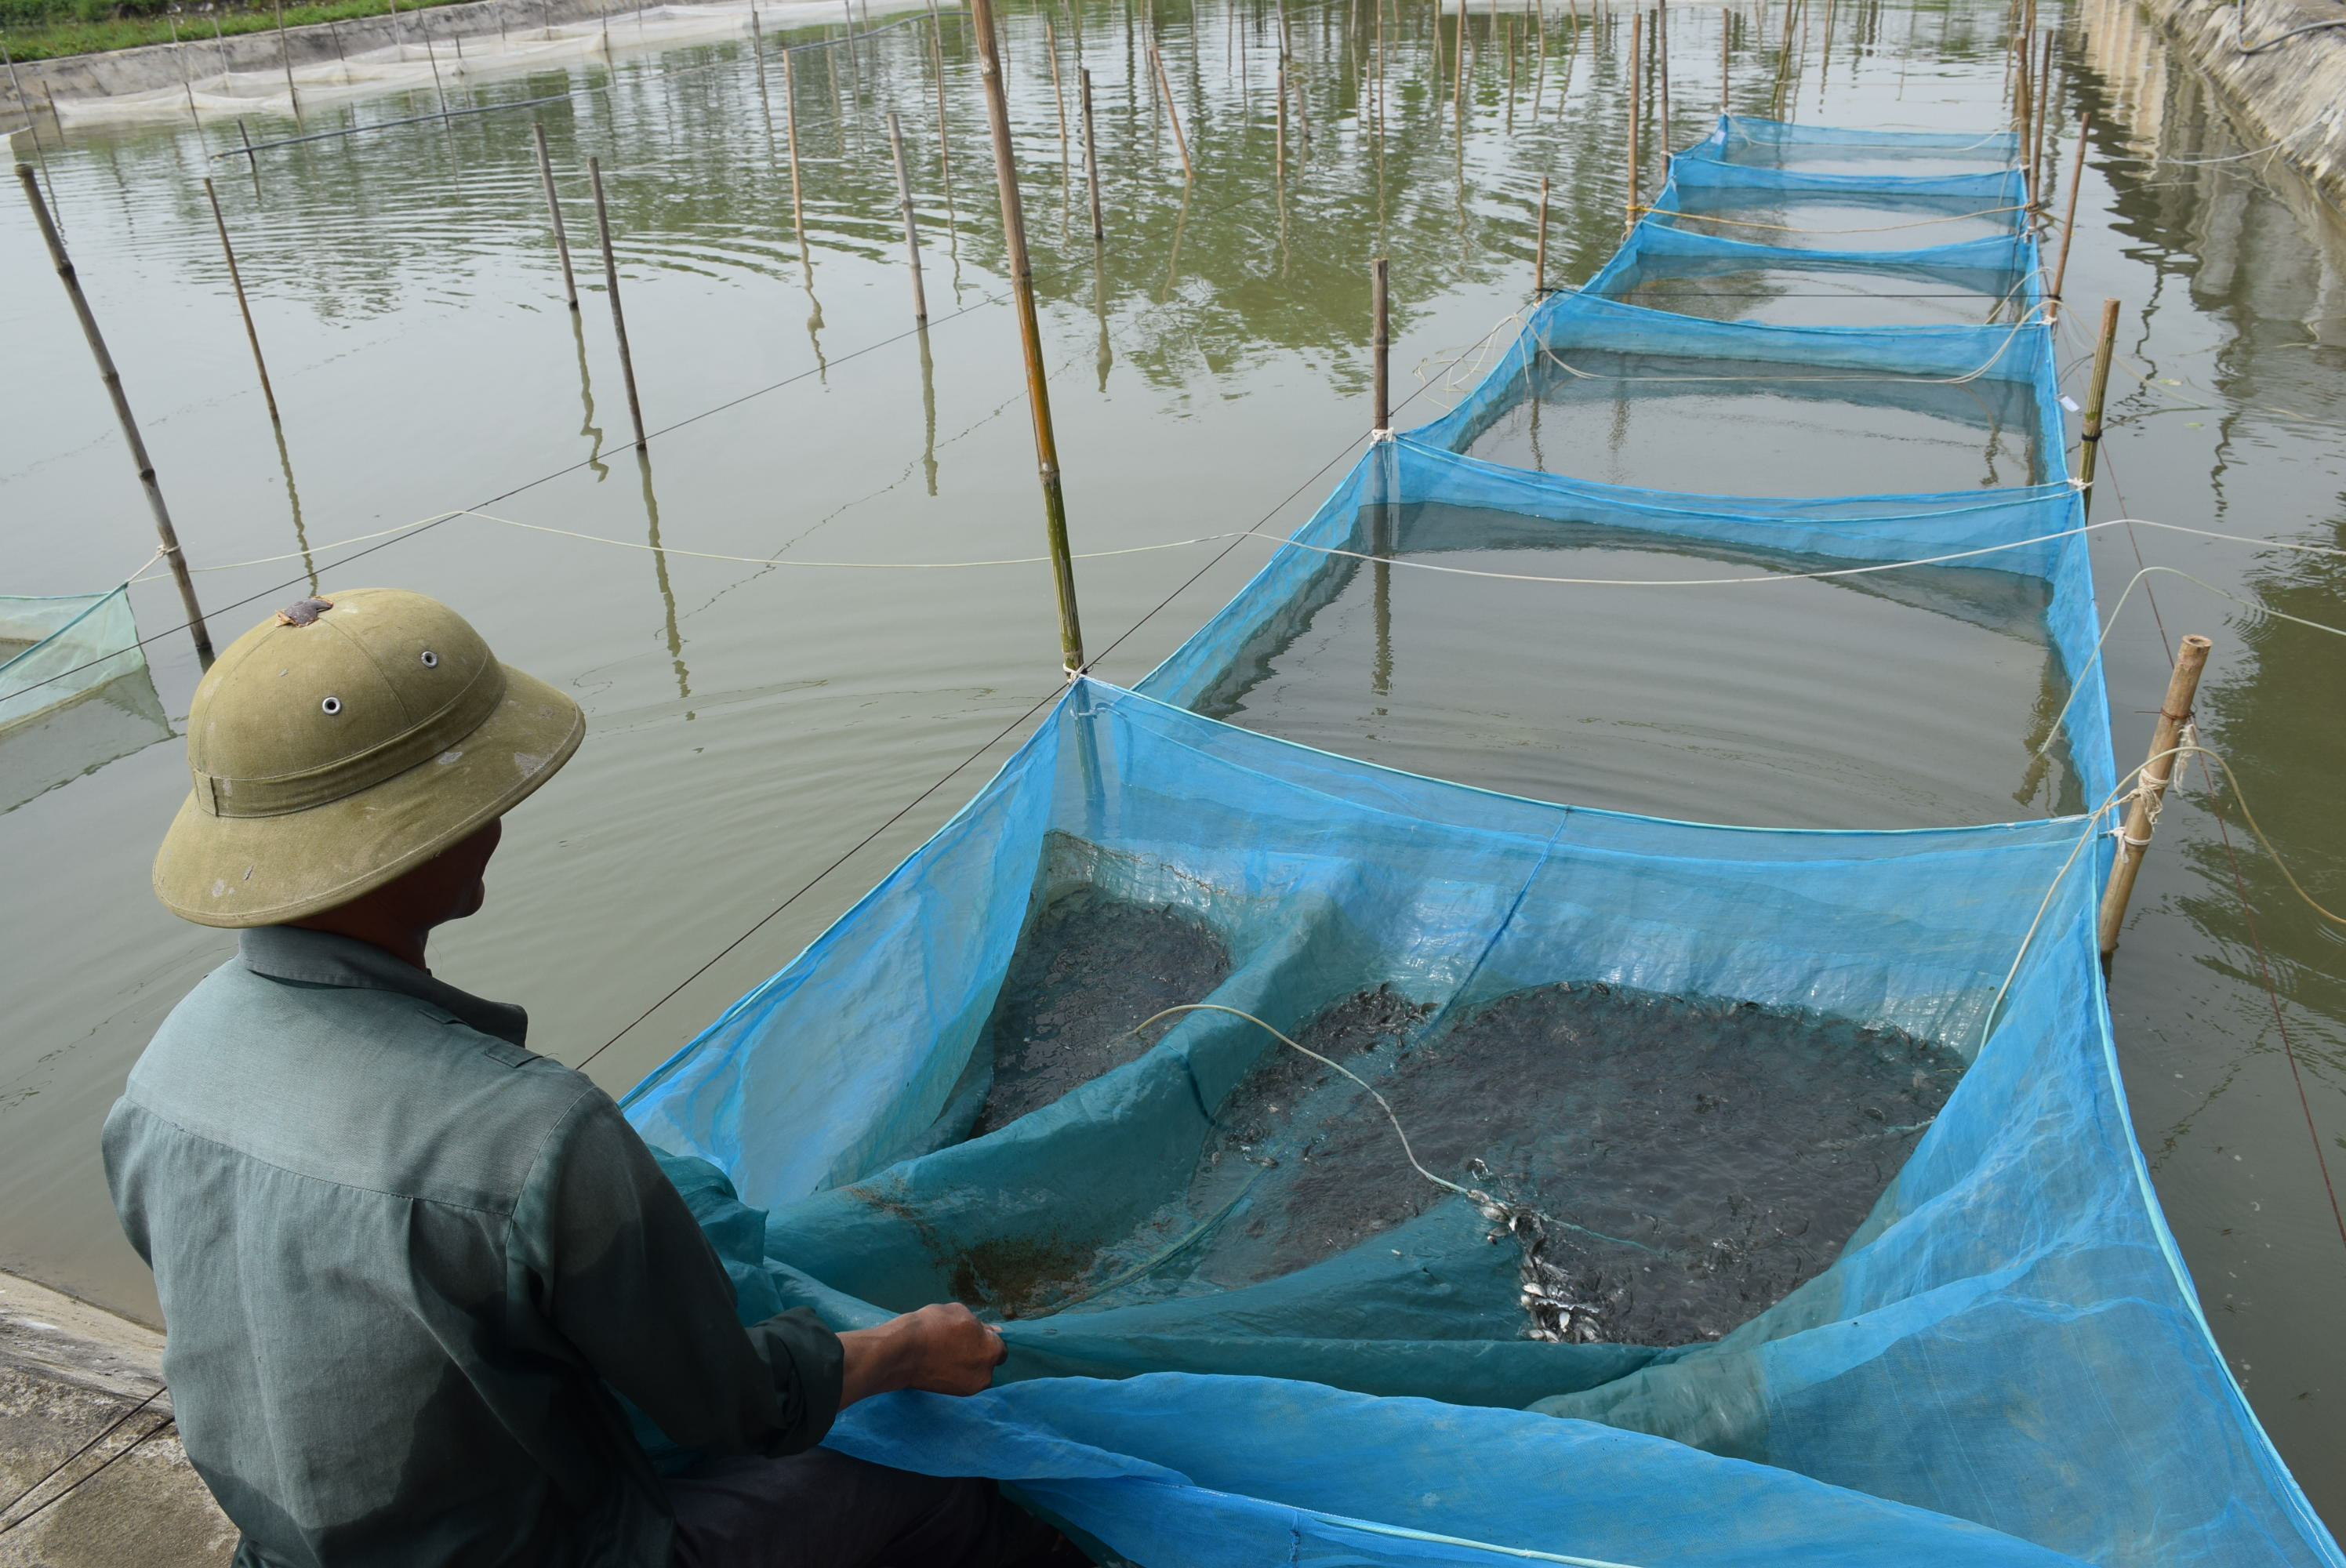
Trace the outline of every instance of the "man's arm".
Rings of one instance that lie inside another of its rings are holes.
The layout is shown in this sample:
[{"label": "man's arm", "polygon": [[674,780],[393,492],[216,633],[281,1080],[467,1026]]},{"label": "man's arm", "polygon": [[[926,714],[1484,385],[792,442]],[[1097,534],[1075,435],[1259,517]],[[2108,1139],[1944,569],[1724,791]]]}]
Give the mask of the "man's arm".
[{"label": "man's arm", "polygon": [[612,1102],[598,1091],[581,1096],[548,1140],[515,1215],[540,1308],[608,1382],[682,1446],[709,1452],[795,1452],[819,1442],[840,1409],[860,1398],[904,1387],[966,1394],[984,1388],[1005,1352],[997,1337],[958,1304],[926,1308],[876,1328],[836,1336],[808,1308],[793,1309],[745,1329],[737,1322],[732,1282],[683,1200]]}]

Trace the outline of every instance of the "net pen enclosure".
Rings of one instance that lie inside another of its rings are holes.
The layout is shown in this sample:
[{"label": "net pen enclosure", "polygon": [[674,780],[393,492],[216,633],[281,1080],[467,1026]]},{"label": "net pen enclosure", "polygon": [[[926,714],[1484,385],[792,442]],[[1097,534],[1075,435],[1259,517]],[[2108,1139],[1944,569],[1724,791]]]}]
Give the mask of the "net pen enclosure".
[{"label": "net pen enclosure", "polygon": [[[2225,1369],[2129,1125],[2095,940],[2115,769],[2081,497],[2071,484],[2033,239],[2019,222],[1946,246],[1832,256],[1830,266],[1923,268],[2001,305],[1974,323],[1845,328],[1704,319],[1610,297],[1690,270],[1790,264],[1668,219],[1684,185],[1821,186],[1839,203],[1998,202],[2015,176],[1940,171],[1950,158],[2009,162],[2010,138],[1918,139],[1728,118],[1676,171],[1613,262],[1582,289],[1547,298],[1449,414],[1372,449],[1234,598],[1132,690],[1080,677],[976,797],[790,963],[629,1092],[621,1104],[694,1207],[735,1281],[744,1321],[805,1306],[844,1330],[938,1299],[960,1299],[998,1326],[1010,1351],[994,1389],[968,1400],[896,1394],[850,1409],[825,1441],[852,1455],[933,1473],[994,1476],[1109,1559],[1163,1568],[1296,1563],[2339,1564],[2342,1560]],[[1314,747],[1226,720],[1361,574],[1468,551],[1524,561],[1591,542],[1871,584],[1859,591],[2037,640],[2060,692],[2028,731],[2049,770],[1998,818],[1899,828],[1729,825],[1515,794]],[[1757,493],[1648,489],[1497,461],[1475,443],[1537,396],[1549,361],[1759,366],[1882,404],[1989,382],[2028,446],[2027,471],[1990,484]]]},{"label": "net pen enclosure", "polygon": [[0,813],[172,734],[142,652],[126,585],[104,592],[65,596],[0,596]]}]

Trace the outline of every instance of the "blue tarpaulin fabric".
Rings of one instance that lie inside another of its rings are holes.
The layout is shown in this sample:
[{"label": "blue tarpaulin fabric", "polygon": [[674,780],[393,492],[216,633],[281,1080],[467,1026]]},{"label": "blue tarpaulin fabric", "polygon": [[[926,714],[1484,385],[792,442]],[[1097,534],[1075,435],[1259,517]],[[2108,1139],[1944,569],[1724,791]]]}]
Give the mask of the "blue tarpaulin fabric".
[{"label": "blue tarpaulin fabric", "polygon": [[[969,1271],[1026,1268],[1090,1284],[1002,1325],[1013,1354],[995,1390],[968,1401],[895,1394],[851,1410],[829,1441],[848,1452],[917,1471],[995,1475],[1107,1549],[1148,1568],[1258,1564],[1903,1563],[2346,1563],[2268,1441],[2218,1352],[2132,1137],[2099,976],[2093,915],[2106,857],[2099,814],[1901,832],[1779,830],[1672,821],[1499,795],[1331,755],[1217,722],[1212,707],[1363,555],[1539,545],[1560,530],[1598,528],[1811,565],[1949,556],[2029,586],[2070,682],[2067,741],[2092,804],[2115,792],[2092,592],[2025,236],[1916,261],[1989,273],[2010,253],[2015,326],[1862,331],[1694,321],[1604,298],[1633,268],[1724,254],[1707,239],[1647,223],[1591,289],[1549,300],[1457,412],[1369,454],[1238,597],[1133,692],[1081,679],[976,798],[809,947],[626,1096],[628,1115],[668,1161],[734,1275],[745,1319],[806,1304],[845,1329],[958,1293]],[[1527,1339],[1512,1252],[1464,1197],[1279,1277],[1226,1288],[1152,1293],[1137,1285],[1171,1253],[1137,1241],[1180,1205],[1226,1099],[1278,1044],[1231,1013],[1188,1013],[1147,1051],[1003,1126],[974,1131],[994,1070],[985,1030],[1035,912],[1078,891],[1183,913],[1228,949],[1229,971],[1207,997],[1292,1033],[1340,999],[1383,986],[1422,1010],[1436,1042],[1500,1000],[1564,983],[1733,1002],[1905,1033],[1956,1054],[1964,1074],[1835,1262],[1719,1339],[1667,1346]],[[1511,470],[1461,454],[1476,423],[1526,394],[1545,354],[1585,350],[2007,380],[2035,400],[2045,484],[1974,493],[1792,501],[1633,490]],[[1767,191],[1805,146],[1835,155],[1891,137],[1729,120],[1678,169]],[[2009,157],[2009,139],[1959,138],[1920,150]],[[1474,508],[1474,540],[1433,504]]]}]

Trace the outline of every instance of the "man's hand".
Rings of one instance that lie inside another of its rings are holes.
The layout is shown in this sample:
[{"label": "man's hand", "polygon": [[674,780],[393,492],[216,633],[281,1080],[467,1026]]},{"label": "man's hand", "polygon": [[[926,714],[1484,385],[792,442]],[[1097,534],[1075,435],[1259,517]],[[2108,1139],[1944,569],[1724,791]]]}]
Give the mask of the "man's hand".
[{"label": "man's hand", "polygon": [[847,1331],[839,1336],[844,1354],[842,1408],[875,1394],[908,1389],[965,1396],[989,1388],[993,1371],[1006,1357],[1006,1347],[997,1333],[960,1303],[933,1304],[871,1329]]}]

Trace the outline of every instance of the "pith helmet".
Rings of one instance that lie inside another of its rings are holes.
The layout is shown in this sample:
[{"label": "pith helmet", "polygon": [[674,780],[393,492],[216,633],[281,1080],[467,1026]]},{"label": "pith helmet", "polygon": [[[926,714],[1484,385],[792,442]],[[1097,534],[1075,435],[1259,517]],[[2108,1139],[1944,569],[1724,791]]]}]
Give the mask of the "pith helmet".
[{"label": "pith helmet", "polygon": [[584,736],[584,714],[570,697],[542,681],[497,662],[473,626],[439,601],[403,589],[359,589],[301,602],[236,639],[198,685],[189,718],[188,750],[194,788],[167,834],[152,872],[158,898],[177,915],[208,926],[247,927],[295,921],[346,902],[413,869],[497,818],[536,789],[572,756]]}]

